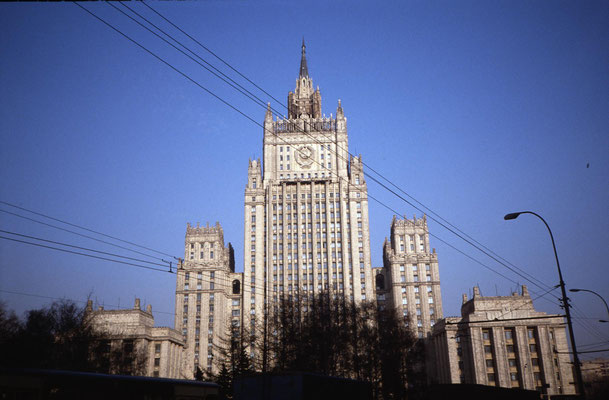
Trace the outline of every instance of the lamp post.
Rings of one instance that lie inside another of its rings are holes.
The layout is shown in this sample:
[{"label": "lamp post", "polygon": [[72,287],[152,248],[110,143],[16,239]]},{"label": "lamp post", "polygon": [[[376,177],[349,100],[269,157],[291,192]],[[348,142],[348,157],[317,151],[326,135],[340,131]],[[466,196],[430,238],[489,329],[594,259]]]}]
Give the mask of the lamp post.
[{"label": "lamp post", "polygon": [[504,220],[511,220],[515,219],[522,214],[531,214],[539,218],[545,225],[550,235],[557,265],[562,295],[562,301],[565,311],[572,349],[574,357],[574,364],[578,390],[581,397],[585,399],[585,394],[580,363],[576,347],[574,336],[569,304],[563,279],[553,235],[549,226],[545,220],[541,216],[534,212],[530,211],[523,211],[521,212],[509,213],[504,216]]},{"label": "lamp post", "polygon": [[[599,294],[591,290],[585,289],[571,289],[568,291],[573,292],[578,292],[582,291],[585,292],[589,292],[595,295],[601,299],[605,305],[609,317],[609,306],[603,297]],[[600,319],[599,322],[605,322],[605,323],[609,322],[609,321]]]}]

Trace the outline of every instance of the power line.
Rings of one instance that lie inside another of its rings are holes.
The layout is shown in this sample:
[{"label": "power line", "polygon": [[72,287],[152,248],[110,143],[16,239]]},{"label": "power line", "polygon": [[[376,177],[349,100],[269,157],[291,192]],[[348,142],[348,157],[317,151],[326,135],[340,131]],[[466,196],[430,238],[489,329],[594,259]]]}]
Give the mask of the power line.
[{"label": "power line", "polygon": [[96,241],[102,243],[119,248],[142,255],[148,257],[163,261],[163,259],[158,257],[159,256],[154,256],[113,243],[109,242],[87,235],[83,234],[51,224],[46,223],[38,220],[0,209],[0,213],[1,212],[8,214],[27,220],[63,231],[67,232]]},{"label": "power line", "polygon": [[[518,267],[499,256],[491,250],[462,231],[409,194],[395,184],[379,172],[363,161],[361,161],[363,165],[401,192],[423,207],[431,213],[459,232],[459,234],[447,226],[437,220],[431,216],[429,217],[443,227],[497,262],[509,269],[513,272],[534,284],[542,289],[546,289],[548,285],[542,282]],[[188,36],[192,40],[219,59],[233,70],[243,76],[242,74],[225,61],[217,56],[193,37],[187,34],[176,25],[163,16],[146,3],[142,3],[181,32]],[[368,174],[365,174],[371,179],[398,197],[417,210],[424,213],[424,211],[393,191],[373,177]],[[130,8],[124,5],[139,16],[166,34],[166,33]],[[272,96],[248,79],[249,82],[253,84],[267,95]],[[351,152],[337,144],[342,150],[346,150],[349,155],[354,156]],[[342,158],[346,161],[337,151],[330,151]],[[512,267],[520,271],[521,273],[514,271]],[[275,99],[280,104],[287,109],[287,107]],[[530,278],[529,280],[521,274],[524,274]],[[484,250],[480,249],[477,245],[481,246]],[[535,282],[539,282],[544,288]],[[175,41],[180,42],[168,35]],[[305,121],[305,124],[310,124],[309,122]],[[301,132],[307,134],[305,130]],[[310,134],[308,136],[313,138]],[[202,59],[199,55],[198,58]],[[462,233],[465,237],[461,236]],[[507,264],[503,263],[504,260]],[[180,43],[184,48],[184,45]]]},{"label": "power line", "polygon": [[108,255],[134,261],[142,262],[163,267],[167,267],[167,265],[140,259],[125,256],[93,249],[83,247],[64,243],[36,237],[17,233],[3,230],[0,229],[0,232],[16,236],[32,239],[49,243],[56,244],[69,247],[87,251],[94,252],[100,254]]},{"label": "power line", "polygon": [[602,342],[591,343],[587,344],[579,345],[579,347],[593,347],[606,344],[609,343],[609,341],[600,341]]},{"label": "power line", "polygon": [[[576,353],[581,354],[592,353],[605,352],[609,351],[609,348],[605,349],[604,349],[585,351],[579,351]],[[573,352],[569,351],[567,352],[556,352],[559,354],[573,354]]]},{"label": "power line", "polygon": [[205,46],[199,41],[187,33],[156,10],[150,5],[143,1],[140,3],[148,8],[179,31],[189,38],[224,64],[255,87],[279,104],[284,105],[280,100],[278,100],[255,83],[236,69],[223,59],[211,50]]},{"label": "power line", "polygon": [[[97,231],[75,224],[56,218],[46,215],[42,213],[27,209],[23,207],[0,200],[0,203],[40,216],[77,228],[93,233],[109,238],[141,248],[160,254],[175,258],[173,255],[144,246],[110,235]],[[79,5],[79,7],[83,7]]]},{"label": "power line", "polygon": [[[541,288],[546,289],[533,281],[530,280],[532,279],[538,282],[542,282],[523,271],[514,265],[514,269],[501,261],[500,259],[496,258],[494,253],[490,254],[487,252],[481,249],[469,240],[462,236],[461,235],[442,223],[438,221],[432,217],[429,217],[446,229],[477,249],[485,254],[497,262],[501,264],[513,272]],[[379,176],[406,195],[413,199],[413,200],[430,211],[434,214],[437,215],[437,214],[419,202],[413,197],[401,189],[377,171],[366,164],[362,160],[362,164],[366,165],[366,167],[374,172]],[[368,174],[365,174],[371,179],[399,198],[419,211],[425,212],[398,194],[396,193],[373,177]],[[440,218],[459,232],[464,233],[459,230],[447,221],[442,218],[438,216]],[[331,150],[336,156],[341,158],[346,161],[347,161],[343,156],[342,158],[338,152]],[[315,138],[304,130],[301,131],[315,140]],[[469,239],[478,244],[478,242],[468,236]],[[345,149],[349,155],[353,156],[354,155],[347,150]],[[531,279],[528,279],[525,275],[524,277],[522,273],[528,275]],[[514,270],[515,268],[519,270],[523,272],[520,273]],[[146,18],[140,17],[150,23]],[[304,124],[310,124],[306,120]],[[177,28],[177,26],[172,23],[173,26]],[[168,35],[170,37],[175,41],[175,39]],[[136,22],[141,25],[137,20]],[[151,24],[156,27],[152,22]],[[166,34],[162,29],[161,31]],[[285,105],[284,108],[288,108]],[[337,143],[337,147],[341,147],[338,145]],[[399,215],[401,213],[396,213]],[[136,12],[132,10],[134,13]],[[157,29],[161,29],[157,27]],[[226,61],[225,64],[230,65],[226,63]],[[112,6],[115,8],[117,7]],[[540,284],[544,285],[543,283]]]},{"label": "power line", "polygon": [[7,237],[3,236],[0,236],[0,239],[3,239],[21,243],[27,244],[59,251],[74,254],[85,256],[117,263],[128,265],[141,268],[159,271],[164,272],[172,272],[167,270],[141,265],[103,257],[73,251],[40,244]]},{"label": "power line", "polygon": [[[252,122],[264,129],[264,126],[231,104],[197,82],[189,76],[172,65],[168,62],[145,47],[104,20],[82,6],[76,3],[74,3],[103,23],[144,50],[199,87]],[[461,235],[456,235],[468,243],[515,273],[537,286],[541,286],[525,276],[516,272],[504,263],[499,261],[498,259],[490,255],[476,246],[471,241],[465,240]],[[397,196],[420,211],[422,211],[418,207],[414,206],[402,197],[403,196]],[[371,178],[382,186],[387,187],[374,178]],[[456,234],[454,231],[449,229],[452,233]],[[338,179],[343,179],[339,175]],[[440,223],[440,224],[446,228],[446,226]],[[401,215],[398,211],[396,214]],[[505,277],[504,275],[500,274],[501,276]],[[396,193],[390,190],[394,194]],[[434,219],[434,221],[439,222]]]},{"label": "power line", "polygon": [[[210,67],[207,67],[156,33],[111,3],[106,1],[105,3],[124,15],[175,49],[202,67],[251,100],[263,108],[266,107],[265,102],[233,80],[222,72],[199,56],[191,50],[173,38],[173,37],[141,15],[123,3],[120,3],[121,5],[140,17],[154,27],[193,54]],[[217,73],[211,70],[214,69]]]}]

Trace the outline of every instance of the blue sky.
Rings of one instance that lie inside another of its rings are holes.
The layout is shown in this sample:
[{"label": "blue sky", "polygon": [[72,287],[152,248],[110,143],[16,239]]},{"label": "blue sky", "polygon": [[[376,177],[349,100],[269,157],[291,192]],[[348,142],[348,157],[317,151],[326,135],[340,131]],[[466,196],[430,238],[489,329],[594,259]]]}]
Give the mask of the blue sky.
[{"label": "blue sky", "polygon": [[[296,85],[302,36],[306,39],[310,75],[321,90],[323,113],[334,113],[340,98],[348,120],[350,150],[413,197],[515,265],[550,286],[559,283],[551,245],[543,223],[528,215],[507,223],[502,216],[510,211],[533,210],[545,217],[554,232],[566,286],[592,289],[609,299],[609,133],[609,7],[606,2],[441,1],[437,2],[309,2],[299,5],[283,2],[203,2],[149,3],[282,102]],[[0,4],[0,134],[0,200],[37,211],[181,257],[186,222],[220,222],[236,250],[237,270],[242,271],[243,197],[248,158],[261,157],[262,130],[73,4],[7,4]],[[0,298],[19,312],[48,303],[49,299],[6,293],[13,291],[45,296],[84,299],[89,295],[105,306],[131,306],[137,296],[156,310],[173,313],[175,276],[0,240]],[[459,315],[461,296],[478,283],[484,295],[508,295],[520,283],[542,292],[431,221],[430,232],[509,278],[497,275],[432,237],[439,256],[444,315]],[[259,122],[265,111],[134,24],[106,3],[84,5]],[[600,300],[584,292],[571,295],[577,311],[576,337],[580,345],[609,341],[609,325],[594,322],[607,316]],[[120,250],[0,212],[0,229],[108,251]],[[381,247],[393,213],[371,200],[370,219],[374,267],[382,264]],[[422,214],[369,180],[369,194],[408,217]],[[534,300],[539,311],[560,312],[554,298]],[[170,29],[141,4],[131,4],[134,9]],[[157,313],[156,324],[173,326],[171,314]],[[213,58],[182,36],[178,37],[211,62]],[[1,209],[41,219],[2,204]]]}]

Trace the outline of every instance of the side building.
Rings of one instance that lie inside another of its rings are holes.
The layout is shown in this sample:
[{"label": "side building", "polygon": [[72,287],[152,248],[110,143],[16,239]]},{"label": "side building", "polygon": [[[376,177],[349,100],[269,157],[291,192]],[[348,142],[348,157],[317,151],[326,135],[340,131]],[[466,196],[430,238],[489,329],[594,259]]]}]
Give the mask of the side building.
[{"label": "side building", "polygon": [[185,343],[182,372],[183,378],[193,378],[197,372],[217,373],[217,363],[212,362],[227,345],[230,335],[231,326],[240,326],[241,317],[242,273],[235,273],[234,252],[230,243],[225,246],[222,226],[218,223],[214,226],[193,226],[187,224],[185,240],[185,258],[177,271],[175,305],[175,327],[181,334]]},{"label": "side building", "polygon": [[385,239],[383,247],[383,267],[382,272],[376,274],[377,299],[392,307],[402,314],[407,325],[411,327],[419,338],[424,338],[428,336],[437,320],[443,316],[438,259],[435,249],[431,248],[426,217],[409,219],[398,219],[394,216],[391,225],[391,234],[389,239]]},{"label": "side building", "polygon": [[523,285],[521,294],[515,293],[511,296],[482,297],[478,287],[474,287],[473,298],[469,300],[464,294],[460,317],[451,317],[440,320],[434,325],[428,359],[435,373],[431,375],[431,383],[449,384],[464,383],[536,390],[548,395],[575,394],[574,381],[563,316],[557,315],[550,315],[535,310],[527,288]]},{"label": "side building", "polygon": [[114,373],[169,378],[181,378],[182,356],[184,342],[181,334],[172,328],[166,327],[154,327],[154,318],[149,304],[144,312],[140,306],[140,299],[135,299],[134,309],[104,310],[102,306],[94,312],[91,299],[87,305],[86,312],[91,316],[91,324],[95,330],[104,334],[105,342],[101,344],[102,350],[109,361],[107,373]]}]

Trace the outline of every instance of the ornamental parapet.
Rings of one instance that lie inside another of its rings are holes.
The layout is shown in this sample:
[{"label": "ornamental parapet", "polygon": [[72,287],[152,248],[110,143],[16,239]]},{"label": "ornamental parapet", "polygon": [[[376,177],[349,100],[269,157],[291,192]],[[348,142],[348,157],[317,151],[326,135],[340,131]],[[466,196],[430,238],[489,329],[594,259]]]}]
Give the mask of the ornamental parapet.
[{"label": "ornamental parapet", "polygon": [[391,263],[421,263],[425,262],[429,263],[433,263],[438,261],[437,253],[426,253],[422,254],[418,253],[396,253],[396,251],[390,248],[385,250],[385,255]]},{"label": "ornamental parapet", "polygon": [[314,118],[310,119],[285,119],[274,121],[272,125],[273,133],[299,133],[312,131],[316,132],[331,131],[336,131],[336,119],[332,118]]},{"label": "ornamental parapet", "polygon": [[192,226],[189,222],[187,225],[186,236],[210,235],[211,234],[215,235],[219,235],[221,241],[223,242],[223,230],[218,221],[215,226],[209,226],[209,223],[205,226],[200,226],[198,222],[196,226]]}]

